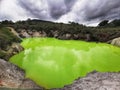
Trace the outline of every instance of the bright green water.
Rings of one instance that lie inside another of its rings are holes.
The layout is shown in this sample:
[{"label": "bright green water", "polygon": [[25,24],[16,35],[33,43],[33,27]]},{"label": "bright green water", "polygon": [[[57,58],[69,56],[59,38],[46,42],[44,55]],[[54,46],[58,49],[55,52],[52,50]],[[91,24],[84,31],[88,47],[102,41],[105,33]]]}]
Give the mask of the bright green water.
[{"label": "bright green water", "polygon": [[111,45],[100,43],[90,43],[81,41],[67,40],[59,40],[51,38],[30,38],[28,39],[24,39],[22,43],[21,44],[25,49],[25,50],[18,54],[14,56],[9,61],[17,65],[22,68],[26,71],[26,77],[30,78],[35,81],[38,85],[42,86],[48,89],[53,88],[59,88],[64,86],[65,85],[70,84],[76,79],[79,77],[83,77],[84,76],[88,73],[95,70],[101,72],[116,72],[120,71],[120,48]]}]

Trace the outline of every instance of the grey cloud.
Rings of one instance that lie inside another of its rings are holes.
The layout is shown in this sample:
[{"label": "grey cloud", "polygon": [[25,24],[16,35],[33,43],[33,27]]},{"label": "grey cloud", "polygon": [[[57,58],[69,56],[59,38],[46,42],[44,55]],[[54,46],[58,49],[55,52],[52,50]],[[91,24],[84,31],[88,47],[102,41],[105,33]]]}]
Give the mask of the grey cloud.
[{"label": "grey cloud", "polygon": [[[27,1],[28,0],[24,1],[26,0],[19,0],[19,5],[32,15],[37,18],[44,19],[49,18],[49,20],[51,16],[52,19],[58,19],[63,15],[67,13],[71,10],[71,8],[74,4],[76,0],[69,0],[69,2],[66,0],[44,0],[46,2],[43,2],[43,0],[39,0],[37,3],[42,3],[44,8],[44,4],[46,4],[49,6],[43,9],[41,9],[39,8],[43,6],[35,7],[37,6],[33,3],[31,3],[31,0]],[[49,14],[49,17],[45,15],[44,16],[41,12],[45,10],[50,10],[46,13]]]},{"label": "grey cloud", "polygon": [[76,0],[68,0],[70,1],[66,0],[60,0],[62,1],[58,0],[60,1],[54,0],[48,0],[48,2],[50,9],[50,14],[53,18],[58,19],[63,15],[68,13],[68,11],[69,13],[71,9],[74,4],[75,4]]},{"label": "grey cloud", "polygon": [[88,5],[90,4],[86,4],[84,8],[85,8],[84,11],[85,19],[88,20],[101,19],[99,20],[107,19],[111,19],[120,18],[120,0],[114,0],[116,1],[110,0],[100,0],[102,1],[98,1],[94,7],[92,8]]},{"label": "grey cloud", "polygon": [[[19,0],[19,4],[25,11],[26,9],[26,11],[29,17],[30,15],[32,18],[36,18],[45,20],[49,19],[49,17],[47,13],[46,9],[44,9],[44,6],[43,8],[44,4],[43,2],[43,6],[40,6],[39,7],[35,5],[36,4],[31,2],[33,1],[29,0],[24,1],[26,0]],[[38,1],[38,2],[35,3],[41,3],[43,1],[41,0]],[[40,4],[38,4],[38,5],[39,5]]]},{"label": "grey cloud", "polygon": [[67,8],[67,12],[68,10],[69,12],[74,5],[77,0],[64,0],[65,3]]},{"label": "grey cloud", "polygon": [[61,0],[57,1],[59,0],[47,0],[48,2],[49,10],[49,14],[50,14],[52,18],[57,19],[62,15],[66,13],[66,7],[63,1],[64,0],[59,1]]},{"label": "grey cloud", "polygon": [[[28,17],[29,18],[36,18],[44,20],[59,21],[65,22],[72,21],[78,22],[81,23],[95,23],[105,19],[110,19],[108,20],[116,19],[120,19],[120,0],[13,0],[12,4],[13,2],[16,5],[17,9],[22,8],[19,12],[14,11],[15,14],[10,14],[10,9],[5,9],[5,15],[4,13],[0,11],[0,16],[1,15],[3,15],[0,19],[6,18],[10,19],[9,18],[13,19],[13,18],[18,20],[18,16],[17,15],[21,15],[20,18],[21,20],[23,16],[23,20],[24,19]],[[0,0],[0,5],[1,3],[1,1],[7,1],[11,2],[11,0],[4,0]],[[6,5],[4,2],[5,5],[1,5],[6,7]],[[3,6],[2,9],[3,9],[2,11],[4,11]],[[7,10],[9,11],[7,14]],[[0,10],[1,10],[1,8],[0,6]],[[3,17],[6,16],[8,17]],[[20,12],[20,14],[18,13]]]},{"label": "grey cloud", "polygon": [[111,0],[90,0],[92,1],[88,0],[77,0],[77,1],[73,6],[69,14],[67,14],[63,16],[62,17],[60,20],[60,21],[65,20],[65,22],[68,21],[73,21],[86,24],[94,23],[98,23],[99,22],[106,19],[111,20],[116,19],[120,19],[120,0],[113,0],[115,1]]}]

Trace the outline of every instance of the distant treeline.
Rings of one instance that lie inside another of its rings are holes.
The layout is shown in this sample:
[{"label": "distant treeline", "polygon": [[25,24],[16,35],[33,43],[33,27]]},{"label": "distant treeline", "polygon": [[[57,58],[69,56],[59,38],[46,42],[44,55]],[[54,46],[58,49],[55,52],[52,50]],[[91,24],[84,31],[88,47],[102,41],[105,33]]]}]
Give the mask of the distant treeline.
[{"label": "distant treeline", "polygon": [[120,27],[120,19],[116,19],[110,22],[109,20],[104,20],[98,24],[98,26],[103,27]]},{"label": "distant treeline", "polygon": [[120,20],[114,20],[110,22],[109,20],[105,20],[100,22],[97,27],[88,27],[82,24],[80,24],[73,22],[69,22],[68,24],[60,23],[56,23],[48,21],[39,20],[35,19],[31,20],[32,19],[29,19],[25,21],[18,21],[14,23],[14,22],[6,20],[1,22],[0,23],[0,27],[1,27],[5,26],[4,27],[8,26],[13,27],[17,32],[21,32],[18,30],[26,29],[24,30],[29,30],[34,31],[32,30],[38,31],[42,31],[46,32],[48,37],[54,37],[53,32],[58,31],[58,34],[61,36],[65,34],[71,34],[71,38],[69,39],[82,40],[92,41],[101,42],[106,42],[114,38],[119,37],[120,37]]}]

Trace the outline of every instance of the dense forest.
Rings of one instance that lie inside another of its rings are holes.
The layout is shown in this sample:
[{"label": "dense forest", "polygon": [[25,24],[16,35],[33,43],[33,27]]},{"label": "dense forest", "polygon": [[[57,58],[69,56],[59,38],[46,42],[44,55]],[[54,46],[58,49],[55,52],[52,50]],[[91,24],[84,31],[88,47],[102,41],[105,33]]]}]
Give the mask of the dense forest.
[{"label": "dense forest", "polygon": [[19,33],[24,29],[25,31],[29,33],[29,32],[33,32],[37,31],[38,32],[42,32],[46,33],[46,36],[49,37],[53,37],[61,39],[67,39],[82,40],[91,41],[102,42],[106,42],[113,39],[114,38],[119,37],[120,35],[120,20],[117,19],[112,21],[106,20],[102,21],[97,25],[99,26],[94,27],[90,27],[80,24],[73,22],[69,22],[68,24],[62,23],[57,23],[48,21],[44,21],[35,19],[31,20],[32,19],[29,19],[25,21],[18,21],[14,23],[14,22],[6,20],[1,22],[0,23],[0,27],[12,27]]}]

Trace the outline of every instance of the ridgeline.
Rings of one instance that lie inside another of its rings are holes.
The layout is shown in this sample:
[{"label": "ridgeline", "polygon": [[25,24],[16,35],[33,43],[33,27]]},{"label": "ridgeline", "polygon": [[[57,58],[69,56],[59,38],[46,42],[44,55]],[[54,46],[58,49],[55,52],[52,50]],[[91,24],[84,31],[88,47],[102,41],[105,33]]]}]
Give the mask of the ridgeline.
[{"label": "ridgeline", "polygon": [[[111,43],[111,41],[115,38],[116,38],[120,37],[120,20],[114,20],[110,22],[107,20],[102,21],[97,25],[99,26],[94,27],[90,27],[80,24],[74,22],[70,22],[67,24],[62,23],[58,23],[47,21],[40,20],[34,19],[33,20],[29,19],[25,21],[20,21],[14,22],[6,20],[1,22],[0,23],[0,58],[7,59],[12,55],[14,55],[10,53],[14,51],[15,51],[14,53],[17,51],[18,51],[22,50],[20,46],[18,45],[21,40],[21,38],[38,37],[52,37],[64,40],[80,40],[92,42],[100,42]],[[12,50],[9,48],[14,47],[20,48],[20,50]],[[8,53],[9,50],[9,55]],[[17,47],[16,45],[17,43]]]}]

